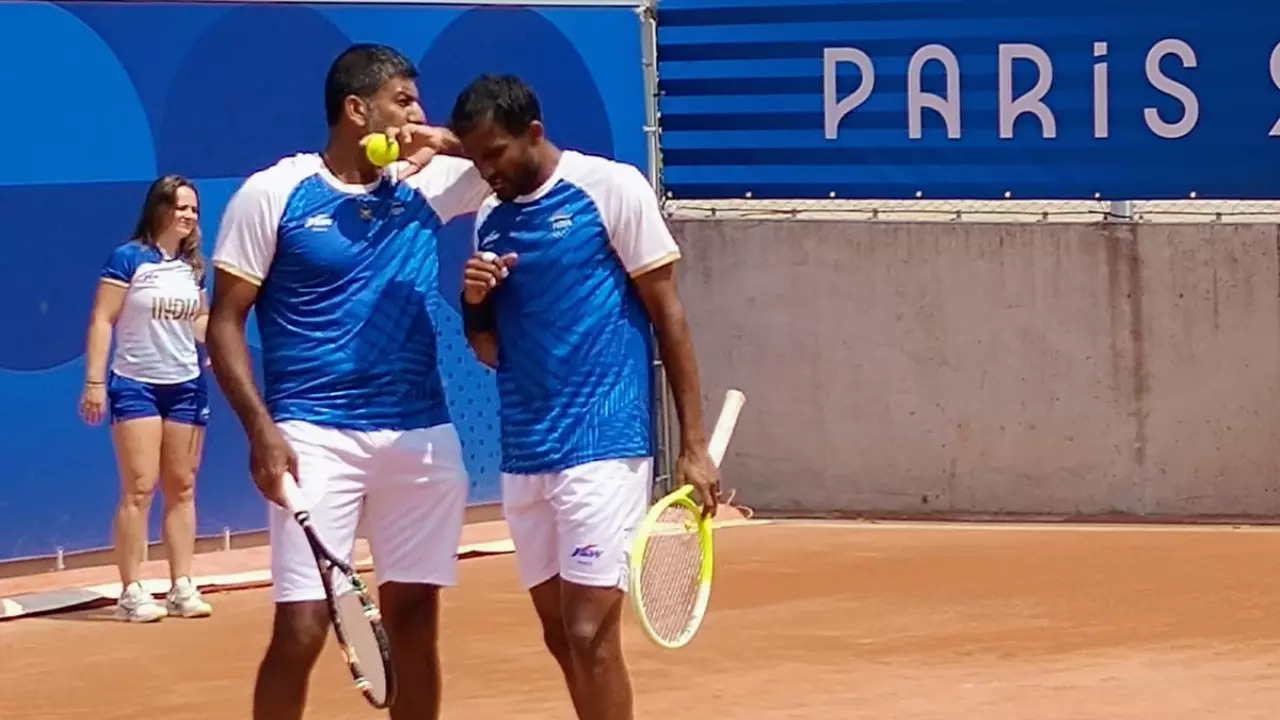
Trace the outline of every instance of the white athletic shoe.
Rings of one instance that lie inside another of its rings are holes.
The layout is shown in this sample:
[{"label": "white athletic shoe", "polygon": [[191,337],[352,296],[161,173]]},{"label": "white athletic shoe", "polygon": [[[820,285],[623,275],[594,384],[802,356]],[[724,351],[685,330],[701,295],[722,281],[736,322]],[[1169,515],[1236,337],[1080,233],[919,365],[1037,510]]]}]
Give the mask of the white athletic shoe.
[{"label": "white athletic shoe", "polygon": [[185,618],[198,618],[207,617],[212,614],[212,606],[205,601],[195,584],[187,577],[182,577],[177,580],[167,595],[166,600],[167,611],[169,615],[174,615]]},{"label": "white athletic shoe", "polygon": [[140,583],[135,581],[122,591],[116,607],[115,614],[117,619],[130,622],[146,623],[158,621],[166,617],[167,612],[150,594],[145,591]]}]

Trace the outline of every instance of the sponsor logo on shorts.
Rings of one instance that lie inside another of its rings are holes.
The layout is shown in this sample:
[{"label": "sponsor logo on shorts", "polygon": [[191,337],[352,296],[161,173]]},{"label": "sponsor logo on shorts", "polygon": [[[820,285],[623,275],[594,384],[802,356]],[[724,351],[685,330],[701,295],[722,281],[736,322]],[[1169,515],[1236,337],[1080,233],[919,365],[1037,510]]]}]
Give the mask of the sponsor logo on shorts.
[{"label": "sponsor logo on shorts", "polygon": [[601,557],[603,553],[599,546],[594,544],[589,544],[576,547],[571,554],[571,558],[576,559],[582,563],[588,563]]}]

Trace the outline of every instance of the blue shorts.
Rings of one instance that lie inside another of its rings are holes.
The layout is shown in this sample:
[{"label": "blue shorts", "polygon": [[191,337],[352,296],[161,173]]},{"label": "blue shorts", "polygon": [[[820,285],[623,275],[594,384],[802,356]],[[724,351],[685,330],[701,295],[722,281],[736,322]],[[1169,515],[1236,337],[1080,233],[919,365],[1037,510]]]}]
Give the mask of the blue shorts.
[{"label": "blue shorts", "polygon": [[207,386],[204,374],[185,382],[170,384],[146,383],[112,373],[107,387],[111,423],[146,417],[159,417],[165,420],[202,427],[207,425],[209,414]]}]

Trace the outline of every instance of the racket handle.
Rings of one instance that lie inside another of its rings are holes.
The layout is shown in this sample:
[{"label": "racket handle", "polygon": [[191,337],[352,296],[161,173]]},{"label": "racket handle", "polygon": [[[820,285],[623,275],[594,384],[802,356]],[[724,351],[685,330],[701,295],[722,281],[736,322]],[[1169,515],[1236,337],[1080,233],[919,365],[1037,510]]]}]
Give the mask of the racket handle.
[{"label": "racket handle", "polygon": [[727,393],[719,416],[713,429],[709,442],[708,450],[714,464],[719,468],[746,398],[744,393],[736,389],[729,389]]}]

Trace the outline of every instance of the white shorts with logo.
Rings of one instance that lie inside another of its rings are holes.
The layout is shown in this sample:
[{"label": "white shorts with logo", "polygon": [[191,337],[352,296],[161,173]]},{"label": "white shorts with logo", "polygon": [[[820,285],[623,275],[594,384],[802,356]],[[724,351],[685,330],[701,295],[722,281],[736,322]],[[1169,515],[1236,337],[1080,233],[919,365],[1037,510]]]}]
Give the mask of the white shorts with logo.
[{"label": "white shorts with logo", "polygon": [[652,478],[652,459],[647,457],[596,461],[553,473],[530,475],[502,474],[503,509],[515,549],[519,578],[526,588],[532,588],[557,575],[567,581],[587,586],[627,588],[629,549],[637,528],[648,508]]},{"label": "white shorts with logo", "polygon": [[[277,425],[298,457],[299,484],[319,536],[338,556],[350,559],[357,533],[368,539],[378,584],[388,581],[453,586],[456,582],[456,558],[464,519],[468,484],[459,437],[451,423],[424,429],[363,431],[329,428],[298,421],[284,421]],[[325,596],[313,554],[301,530],[289,512],[268,502],[274,599],[278,602],[323,600]]]}]

